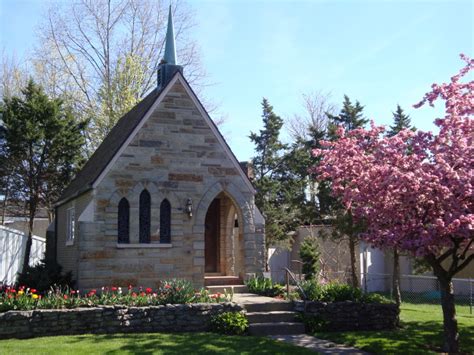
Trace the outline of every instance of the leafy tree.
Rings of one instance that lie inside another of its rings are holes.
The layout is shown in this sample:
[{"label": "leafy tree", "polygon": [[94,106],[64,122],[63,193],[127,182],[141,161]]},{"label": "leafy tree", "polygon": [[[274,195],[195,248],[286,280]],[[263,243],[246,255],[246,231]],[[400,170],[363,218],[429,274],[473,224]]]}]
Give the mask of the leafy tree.
[{"label": "leafy tree", "polygon": [[417,256],[422,256],[431,267],[440,284],[444,324],[445,350],[450,353],[459,353],[459,338],[454,299],[453,277],[474,260],[474,239],[472,234],[474,202],[472,194],[474,143],[474,104],[473,81],[465,83],[460,80],[474,68],[474,61],[462,55],[467,64],[449,83],[433,85],[431,90],[416,107],[442,99],[445,104],[445,118],[435,120],[439,133],[403,130],[395,137],[383,137],[384,127],[373,127],[369,130],[360,129],[347,133],[342,129],[338,140],[325,142],[326,150],[315,150],[315,154],[322,156],[324,163],[317,168],[324,178],[331,178],[333,193],[340,197],[345,207],[351,209],[355,219],[365,221],[367,228],[363,235],[364,239],[377,247],[386,248],[396,247]]},{"label": "leafy tree", "polygon": [[316,278],[318,274],[320,267],[319,263],[320,259],[320,254],[319,245],[318,241],[316,237],[310,235],[310,236],[305,237],[301,245],[299,254],[301,259],[303,263],[302,271],[305,276],[305,279],[308,280]]},{"label": "leafy tree", "polygon": [[[326,209],[331,212],[333,230],[332,237],[337,240],[347,238],[349,246],[351,269],[351,283],[353,287],[360,287],[359,283],[356,252],[360,234],[363,230],[363,224],[355,221],[352,215],[352,211],[342,206],[339,200],[326,198],[330,205]],[[344,95],[343,105],[339,115],[328,114],[329,123],[328,128],[328,138],[331,140],[338,140],[337,130],[342,128],[348,131],[359,129],[368,123],[368,119],[364,117],[363,112],[364,107],[357,100],[354,105],[347,95]],[[330,195],[332,181],[327,179],[318,179],[321,186],[326,196]],[[318,174],[317,169],[313,169],[312,172]]]},{"label": "leafy tree", "polygon": [[[411,121],[408,115],[406,115],[400,105],[397,105],[397,108],[395,112],[393,112],[393,125],[387,133],[387,136],[390,137],[394,136],[400,132],[405,129],[410,129],[415,130],[415,128],[411,127]],[[393,266],[392,287],[396,304],[401,305],[400,275],[399,254],[399,250],[395,247],[393,249]]]},{"label": "leafy tree", "polygon": [[10,179],[16,193],[27,205],[29,222],[28,227],[28,234],[22,270],[27,270],[31,249],[33,224],[38,208],[42,205],[52,208],[51,202],[57,200],[63,188],[68,184],[81,161],[80,151],[85,140],[82,133],[88,123],[84,121],[77,123],[70,110],[64,107],[62,101],[58,99],[51,100],[44,92],[42,88],[30,80],[27,85],[22,91],[22,97],[15,96],[5,99],[2,106],[3,136],[0,151],[2,155],[1,160],[12,160],[16,165],[10,165],[5,173]]}]

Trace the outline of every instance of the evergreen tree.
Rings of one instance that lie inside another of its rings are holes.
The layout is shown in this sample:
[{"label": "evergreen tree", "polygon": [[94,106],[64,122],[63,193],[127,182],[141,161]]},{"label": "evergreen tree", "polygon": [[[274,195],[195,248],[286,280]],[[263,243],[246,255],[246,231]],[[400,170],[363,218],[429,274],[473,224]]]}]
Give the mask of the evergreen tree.
[{"label": "evergreen tree", "polygon": [[0,151],[2,155],[0,159],[14,161],[16,165],[9,165],[7,170],[1,174],[8,177],[16,193],[27,205],[29,222],[27,241],[22,270],[27,270],[31,249],[33,224],[38,208],[45,205],[58,198],[64,187],[69,183],[82,159],[80,152],[85,140],[82,133],[87,125],[85,121],[78,123],[70,112],[59,99],[51,100],[44,92],[42,88],[30,80],[26,87],[22,91],[22,97],[14,96],[10,98],[4,98],[1,110],[3,131]]},{"label": "evergreen tree", "polygon": [[335,131],[338,126],[343,126],[347,131],[352,130],[363,127],[368,123],[368,119],[363,116],[363,111],[364,107],[357,100],[354,105],[346,94],[344,96],[343,107],[338,115],[327,114],[329,120],[328,133],[330,138],[335,140]]},{"label": "evergreen tree", "polygon": [[301,245],[299,254],[300,258],[303,263],[302,272],[305,276],[305,279],[308,280],[316,278],[318,274],[320,268],[319,264],[320,254],[319,245],[318,241],[316,237],[312,235],[305,237]]},{"label": "evergreen tree", "polygon": [[262,111],[263,128],[258,134],[254,133],[250,133],[250,139],[255,145],[255,156],[252,160],[255,173],[255,178],[254,182],[257,192],[255,198],[255,202],[257,206],[264,215],[266,223],[266,244],[267,248],[274,245],[287,243],[289,239],[288,232],[294,228],[295,219],[287,201],[288,193],[286,189],[288,186],[282,177],[283,161],[283,156],[287,146],[280,141],[280,132],[283,125],[283,120],[273,112],[273,108],[265,97],[262,102]]},{"label": "evergreen tree", "polygon": [[398,104],[397,107],[396,111],[392,113],[393,115],[393,126],[390,126],[390,130],[387,132],[387,136],[391,137],[395,135],[399,132],[404,129],[413,129],[411,126],[411,120],[408,115],[404,113],[403,109]]}]

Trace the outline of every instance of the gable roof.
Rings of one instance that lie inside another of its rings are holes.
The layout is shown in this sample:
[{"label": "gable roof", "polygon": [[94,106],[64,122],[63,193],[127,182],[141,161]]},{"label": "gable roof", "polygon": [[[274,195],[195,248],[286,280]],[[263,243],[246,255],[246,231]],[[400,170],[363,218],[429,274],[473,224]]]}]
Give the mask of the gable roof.
[{"label": "gable roof", "polygon": [[187,81],[178,70],[166,86],[161,89],[155,89],[119,120],[80,171],[75,178],[64,191],[56,205],[60,205],[93,188],[101,179],[105,174],[114,159],[118,156],[121,149],[140,127],[144,119],[159,100],[160,94],[168,92],[169,88],[176,83],[178,77],[199,110],[220,142],[234,164],[246,182],[251,191],[255,192],[254,188],[249,178],[245,173],[231,149],[203,106]]},{"label": "gable roof", "polygon": [[143,117],[157,99],[162,90],[154,89],[141,101],[122,117],[119,120],[79,172],[64,191],[57,203],[59,205],[91,189],[93,184],[100,175],[107,165],[139,123]]}]

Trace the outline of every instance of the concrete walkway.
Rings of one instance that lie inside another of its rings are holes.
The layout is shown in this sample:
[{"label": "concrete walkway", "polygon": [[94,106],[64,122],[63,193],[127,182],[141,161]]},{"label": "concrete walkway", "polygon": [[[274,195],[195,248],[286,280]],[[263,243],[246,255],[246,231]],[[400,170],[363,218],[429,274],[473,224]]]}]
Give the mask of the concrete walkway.
[{"label": "concrete walkway", "polygon": [[285,303],[289,302],[283,299],[280,299],[269,297],[248,293],[235,293],[233,296],[233,302],[244,305],[247,304],[271,303],[279,303],[281,302]]},{"label": "concrete walkway", "polygon": [[300,335],[274,335],[268,336],[272,339],[286,342],[312,350],[321,354],[345,354],[362,355],[366,355],[371,354],[355,348],[337,344],[326,340],[319,339],[309,335],[302,334]]}]

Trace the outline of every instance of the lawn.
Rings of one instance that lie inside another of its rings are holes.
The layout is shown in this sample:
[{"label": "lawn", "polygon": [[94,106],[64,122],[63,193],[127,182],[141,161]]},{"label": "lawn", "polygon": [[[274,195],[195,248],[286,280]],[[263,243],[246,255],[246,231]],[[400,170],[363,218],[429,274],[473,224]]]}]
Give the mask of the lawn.
[{"label": "lawn", "polygon": [[218,354],[314,354],[314,352],[288,344],[274,341],[264,337],[238,336],[226,336],[209,333],[184,333],[176,334],[154,333],[138,334],[90,335],[46,337],[22,340],[14,339],[0,341],[0,353],[5,354],[99,354]]},{"label": "lawn", "polygon": [[[339,343],[344,343],[373,353],[382,354],[422,354],[440,352],[441,350],[443,336],[442,331],[442,315],[441,306],[437,305],[417,304],[404,303],[401,308],[401,329],[394,331],[378,331],[340,332],[319,332],[315,334],[318,337],[332,340]],[[465,353],[474,353],[474,315],[469,315],[469,306],[457,306],[457,316],[460,333],[461,347],[461,351]]]}]

